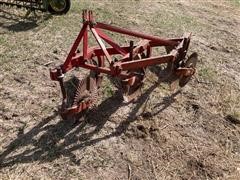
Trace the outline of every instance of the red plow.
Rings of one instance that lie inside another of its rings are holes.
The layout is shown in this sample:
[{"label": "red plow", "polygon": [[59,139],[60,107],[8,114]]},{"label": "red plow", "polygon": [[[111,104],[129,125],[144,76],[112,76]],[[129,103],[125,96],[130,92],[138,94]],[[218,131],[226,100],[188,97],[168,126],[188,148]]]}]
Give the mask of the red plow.
[{"label": "red plow", "polygon": [[[62,105],[60,109],[60,112],[63,117],[75,115],[91,107],[96,101],[98,94],[98,90],[101,84],[103,78],[103,74],[107,74],[116,80],[117,87],[121,90],[125,101],[129,102],[136,98],[140,95],[140,88],[142,87],[149,66],[163,65],[164,67],[159,74],[162,74],[161,79],[163,79],[170,83],[172,88],[178,84],[181,88],[186,84],[195,73],[197,60],[197,55],[195,52],[187,58],[187,53],[189,46],[191,34],[185,34],[183,37],[167,39],[163,39],[159,37],[132,31],[127,29],[121,28],[95,21],[93,15],[92,11],[83,10],[83,26],[74,43],[64,63],[54,69],[50,69],[50,75],[52,80],[59,82],[63,98]],[[77,68],[83,68],[91,71],[87,77],[79,79],[75,87],[74,94],[70,99],[64,81],[64,75],[71,70]],[[129,45],[125,46],[121,46],[106,34],[106,32],[117,33],[130,36],[141,39],[141,41],[135,44],[133,41],[129,41]],[[153,56],[152,49],[158,47],[163,47],[166,49],[166,53],[162,55]],[[89,47],[89,41],[88,37],[91,32],[97,43],[97,46]],[[104,42],[109,45],[105,46]]]}]

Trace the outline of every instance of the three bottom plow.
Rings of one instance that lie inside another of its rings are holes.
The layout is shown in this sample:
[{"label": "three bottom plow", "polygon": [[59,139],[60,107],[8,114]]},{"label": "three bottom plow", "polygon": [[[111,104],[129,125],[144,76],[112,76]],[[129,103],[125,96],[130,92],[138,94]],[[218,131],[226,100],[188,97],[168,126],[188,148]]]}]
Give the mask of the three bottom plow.
[{"label": "three bottom plow", "polygon": [[[198,57],[196,52],[187,57],[187,52],[189,47],[191,34],[186,34],[182,37],[176,38],[164,39],[159,37],[137,32],[95,21],[93,15],[92,11],[83,10],[83,26],[74,43],[64,63],[50,70],[51,79],[59,82],[63,98],[60,110],[62,117],[66,117],[75,115],[91,107],[97,100],[98,93],[104,74],[111,76],[113,78],[116,85],[122,92],[124,100],[129,102],[137,98],[140,93],[140,88],[142,87],[149,66],[162,65],[157,74],[161,75],[160,79],[169,82],[172,88],[176,87],[177,83],[181,87],[185,86],[194,74],[196,70],[197,59]],[[74,87],[75,87],[73,96],[68,93],[66,84],[64,80],[65,74],[76,68],[83,68],[89,70],[89,74],[82,78],[77,78]],[[121,46],[108,36],[107,32],[119,34],[141,39],[137,44],[132,41],[129,41],[129,45],[125,46]],[[165,50],[165,54],[161,55],[153,55],[153,50],[162,46]],[[89,47],[89,39],[90,32],[95,39],[97,46]],[[104,45],[108,43],[108,47]]]}]

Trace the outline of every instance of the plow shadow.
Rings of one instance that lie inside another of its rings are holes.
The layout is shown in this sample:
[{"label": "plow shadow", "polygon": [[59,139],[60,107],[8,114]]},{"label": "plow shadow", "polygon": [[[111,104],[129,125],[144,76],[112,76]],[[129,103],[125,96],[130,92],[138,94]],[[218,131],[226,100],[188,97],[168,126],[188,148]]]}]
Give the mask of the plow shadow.
[{"label": "plow shadow", "polygon": [[[101,137],[92,138],[93,136],[98,134],[104,127],[110,116],[116,112],[123,104],[121,95],[118,91],[111,97],[103,101],[97,108],[89,110],[81,119],[79,122],[63,121],[58,120],[56,124],[50,124],[50,122],[58,116],[58,112],[55,112],[51,115],[45,118],[25,134],[20,135],[10,143],[0,155],[0,167],[8,167],[18,163],[32,163],[33,161],[46,162],[50,162],[63,156],[69,158],[74,164],[80,165],[82,160],[77,158],[73,151],[80,151],[89,146],[94,145],[104,140],[114,137],[118,137],[124,134],[127,130],[130,124],[136,120],[137,120],[137,113],[142,105],[148,101],[149,96],[154,89],[158,87],[159,83],[155,83],[139,97],[131,111],[128,115],[126,119],[119,123],[119,124],[113,131],[108,134]],[[164,107],[157,112],[159,113],[164,110],[174,102],[170,96],[169,100],[165,99],[165,101],[158,103]],[[174,93],[173,97],[178,94]],[[15,153],[19,151],[21,153]]]}]

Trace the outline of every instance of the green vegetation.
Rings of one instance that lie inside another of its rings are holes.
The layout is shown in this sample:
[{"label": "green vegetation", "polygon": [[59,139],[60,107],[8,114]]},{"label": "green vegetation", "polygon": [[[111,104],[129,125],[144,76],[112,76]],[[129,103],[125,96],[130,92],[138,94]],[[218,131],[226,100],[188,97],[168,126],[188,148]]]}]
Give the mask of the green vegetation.
[{"label": "green vegetation", "polygon": [[160,13],[158,13],[153,17],[153,21],[152,22],[156,23],[157,26],[159,26],[164,29],[183,29],[187,26],[191,27],[192,26],[196,26],[197,22],[193,19],[193,17],[188,16],[184,15],[174,16],[170,14],[166,14],[164,15]]},{"label": "green vegetation", "polygon": [[232,115],[234,117],[238,119],[240,118],[240,112],[236,111],[234,111]]},{"label": "green vegetation", "polygon": [[2,36],[0,36],[0,45],[4,45],[6,42],[5,38]]},{"label": "green vegetation", "polygon": [[104,98],[108,98],[112,96],[113,96],[114,92],[113,84],[111,82],[108,78],[105,78],[103,82],[103,86],[102,84],[103,90],[102,90]]},{"label": "green vegetation", "polygon": [[240,0],[231,0],[232,3],[237,6],[240,6]]},{"label": "green vegetation", "polygon": [[203,68],[198,71],[198,75],[202,78],[204,79],[212,82],[216,80],[217,72],[213,69],[209,67],[204,67],[206,68]]}]

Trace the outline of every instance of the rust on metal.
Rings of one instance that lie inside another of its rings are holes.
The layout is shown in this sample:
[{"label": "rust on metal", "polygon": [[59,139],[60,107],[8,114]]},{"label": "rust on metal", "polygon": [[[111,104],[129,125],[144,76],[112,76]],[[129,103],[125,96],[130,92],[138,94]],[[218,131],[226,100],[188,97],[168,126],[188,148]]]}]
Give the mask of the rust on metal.
[{"label": "rust on metal", "polygon": [[[98,88],[100,87],[103,76],[104,73],[118,80],[120,84],[117,88],[120,88],[125,101],[131,101],[137,98],[139,94],[141,94],[140,90],[144,82],[148,66],[166,65],[165,71],[167,72],[160,78],[169,80],[171,87],[175,87],[177,83],[181,87],[185,86],[190,79],[194,74],[196,70],[197,56],[196,52],[187,58],[187,52],[190,44],[191,34],[184,34],[183,37],[171,38],[162,38],[137,32],[98,22],[95,22],[92,11],[83,10],[83,25],[64,63],[54,69],[50,69],[50,75],[51,79],[60,83],[63,100],[62,105],[60,110],[62,115],[74,115],[91,107],[96,101],[98,94]],[[76,68],[81,68],[89,70],[90,74],[84,78],[79,80],[75,91],[75,95],[72,100],[70,105],[66,101],[69,99],[63,82],[64,76],[67,72]],[[115,33],[135,37],[142,39],[137,44],[132,41],[129,41],[129,45],[122,46],[107,35],[107,32]],[[152,52],[155,47],[165,47],[167,54],[154,56]],[[92,34],[96,41],[96,46],[92,47],[89,47],[89,33]],[[82,42],[81,53],[79,50],[81,42]]]}]

